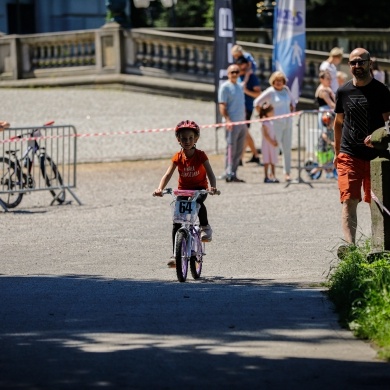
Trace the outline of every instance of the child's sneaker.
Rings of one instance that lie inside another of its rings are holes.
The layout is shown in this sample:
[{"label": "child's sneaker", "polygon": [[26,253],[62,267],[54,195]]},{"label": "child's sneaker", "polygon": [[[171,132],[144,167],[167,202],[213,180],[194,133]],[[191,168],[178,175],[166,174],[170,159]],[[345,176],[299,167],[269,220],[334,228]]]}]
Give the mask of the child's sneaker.
[{"label": "child's sneaker", "polygon": [[212,241],[212,230],[210,226],[211,225],[206,225],[208,226],[202,226],[200,227],[201,235],[201,241],[204,242],[208,242]]}]

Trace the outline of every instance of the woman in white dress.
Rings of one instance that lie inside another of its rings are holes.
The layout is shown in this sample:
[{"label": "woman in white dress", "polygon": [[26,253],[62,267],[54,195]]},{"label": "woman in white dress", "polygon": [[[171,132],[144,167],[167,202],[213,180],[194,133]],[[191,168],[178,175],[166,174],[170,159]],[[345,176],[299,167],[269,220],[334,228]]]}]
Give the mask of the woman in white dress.
[{"label": "woman in white dress", "polygon": [[[295,110],[296,102],[290,90],[286,84],[287,82],[286,76],[281,71],[277,71],[272,73],[269,79],[270,87],[263,91],[254,101],[254,107],[262,106],[264,102],[267,102],[273,106],[275,116],[289,114]],[[278,118],[274,120],[274,128],[276,139],[283,155],[283,170],[286,181],[290,181],[291,165],[292,130],[292,117],[285,118]]]}]

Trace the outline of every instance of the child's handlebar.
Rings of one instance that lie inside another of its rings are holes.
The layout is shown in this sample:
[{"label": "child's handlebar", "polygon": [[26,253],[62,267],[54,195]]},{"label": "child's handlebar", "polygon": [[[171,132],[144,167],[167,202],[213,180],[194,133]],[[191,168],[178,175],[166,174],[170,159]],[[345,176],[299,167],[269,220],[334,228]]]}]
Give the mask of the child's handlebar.
[{"label": "child's handlebar", "polygon": [[[169,188],[165,188],[161,193],[161,197],[167,194],[172,194],[176,196],[185,196],[192,197],[197,194],[202,195],[206,194],[215,195],[219,195],[222,193],[218,190],[215,192],[208,190],[182,190]],[[154,192],[153,192],[152,196],[159,196]]]}]

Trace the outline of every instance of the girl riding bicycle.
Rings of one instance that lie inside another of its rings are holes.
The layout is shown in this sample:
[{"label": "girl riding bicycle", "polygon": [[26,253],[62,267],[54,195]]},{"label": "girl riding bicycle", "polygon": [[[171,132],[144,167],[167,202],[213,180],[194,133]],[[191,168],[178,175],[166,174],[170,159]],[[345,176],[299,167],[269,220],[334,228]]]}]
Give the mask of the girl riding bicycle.
[{"label": "girl riding bicycle", "polygon": [[[208,188],[208,179],[210,183],[210,192],[217,193],[216,183],[216,179],[207,156],[204,152],[195,147],[200,135],[200,127],[193,121],[186,120],[179,123],[175,129],[175,135],[182,149],[172,157],[170,165],[161,180],[158,187],[153,194],[155,196],[162,196],[162,191],[166,186],[177,167],[179,174],[178,189],[185,190],[202,190]],[[197,201],[200,205],[199,214],[198,213],[201,233],[201,240],[209,243],[212,239],[212,230],[209,224],[207,214],[207,210],[204,204],[207,194],[199,197]],[[174,244],[176,232],[180,228],[180,224],[174,223],[172,232],[173,246]]]}]

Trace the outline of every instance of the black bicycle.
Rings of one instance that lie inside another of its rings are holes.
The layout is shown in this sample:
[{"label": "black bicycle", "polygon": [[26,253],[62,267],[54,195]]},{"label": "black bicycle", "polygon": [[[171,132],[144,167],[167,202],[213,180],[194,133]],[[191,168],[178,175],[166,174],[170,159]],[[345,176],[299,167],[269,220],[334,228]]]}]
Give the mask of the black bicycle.
[{"label": "black bicycle", "polygon": [[[55,163],[47,154],[45,148],[40,146],[36,139],[27,140],[27,147],[19,159],[17,155],[19,151],[18,149],[4,150],[8,157],[0,157],[0,199],[6,208],[16,208],[21,202],[24,194],[30,192],[37,187],[33,168],[36,156],[39,163],[39,168],[43,178],[43,185],[39,182],[38,188],[48,189],[54,198],[52,204],[56,202],[61,205],[65,200],[65,190],[63,187],[63,180]],[[9,138],[12,140],[23,138],[36,138],[41,136],[40,128]],[[50,121],[43,126],[51,126],[55,121]]]}]

